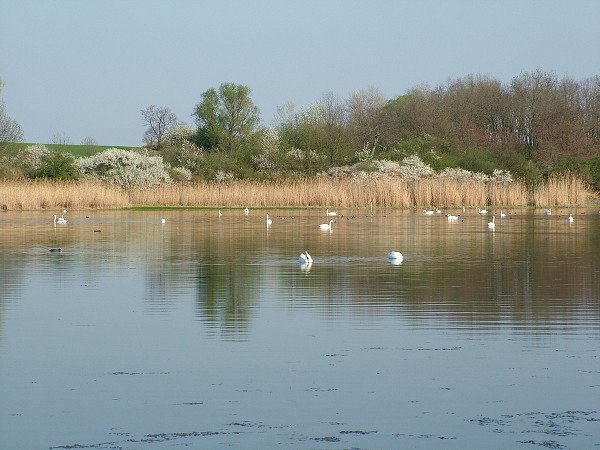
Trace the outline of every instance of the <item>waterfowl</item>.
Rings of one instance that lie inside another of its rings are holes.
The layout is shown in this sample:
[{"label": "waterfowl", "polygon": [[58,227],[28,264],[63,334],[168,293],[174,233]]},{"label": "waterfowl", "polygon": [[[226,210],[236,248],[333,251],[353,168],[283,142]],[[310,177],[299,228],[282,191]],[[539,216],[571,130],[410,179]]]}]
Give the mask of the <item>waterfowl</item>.
[{"label": "waterfowl", "polygon": [[501,219],[506,217],[506,215],[501,209],[500,213],[500,217]]},{"label": "waterfowl", "polygon": [[546,209],[545,212],[546,215],[551,215],[552,213],[552,209],[550,208],[548,209]]},{"label": "waterfowl", "polygon": [[246,207],[244,210],[245,215],[248,215],[249,213],[249,209]]},{"label": "waterfowl", "polygon": [[272,224],[272,219],[270,219],[268,213],[266,216],[266,225],[269,226]]},{"label": "waterfowl", "polygon": [[446,217],[447,215],[447,220],[450,221],[455,221],[459,219],[459,216],[457,215],[447,214]]},{"label": "waterfowl", "polygon": [[491,229],[495,228],[495,214],[492,219],[492,222],[488,222],[487,224],[488,228],[492,228]]},{"label": "waterfowl", "polygon": [[319,228],[322,230],[330,230],[334,221],[335,220],[330,220],[329,223],[324,223],[319,225]]},{"label": "waterfowl", "polygon": [[218,217],[221,218],[222,216],[222,214],[221,210],[218,210]]},{"label": "waterfowl", "polygon": [[304,264],[313,262],[313,260],[311,256],[308,252],[309,251],[304,251],[306,252],[301,253],[299,257],[299,263]]},{"label": "waterfowl", "polygon": [[433,215],[434,213],[434,211],[432,210],[423,210],[423,214],[428,215]]},{"label": "waterfowl", "polygon": [[568,216],[567,220],[570,224],[571,223],[574,221],[574,217],[573,219],[572,214],[569,214],[569,218]]},{"label": "waterfowl", "polygon": [[166,219],[165,218],[161,218],[161,223],[164,224],[166,223]]},{"label": "waterfowl", "polygon": [[58,253],[62,252],[62,248],[50,248],[49,251],[52,252],[60,252]]},{"label": "waterfowl", "polygon": [[401,262],[403,260],[403,256],[401,252],[395,251],[390,251],[387,256],[388,260],[397,262]]},{"label": "waterfowl", "polygon": [[337,213],[333,211],[329,211],[329,209],[327,209],[326,212],[326,216],[337,216]]},{"label": "waterfowl", "polygon": [[67,222],[67,221],[61,214],[61,217],[56,217],[58,216],[54,215],[54,224],[66,224]]},{"label": "waterfowl", "polygon": [[481,214],[486,214],[489,212],[485,209],[483,209],[477,208],[480,215]]}]

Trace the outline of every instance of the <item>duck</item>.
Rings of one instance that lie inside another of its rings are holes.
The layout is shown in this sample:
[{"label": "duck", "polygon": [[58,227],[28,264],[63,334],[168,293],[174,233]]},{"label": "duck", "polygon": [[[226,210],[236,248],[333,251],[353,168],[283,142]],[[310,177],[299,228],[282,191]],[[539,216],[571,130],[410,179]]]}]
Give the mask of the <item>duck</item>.
[{"label": "duck", "polygon": [[50,252],[54,252],[61,253],[63,251],[62,248],[50,248],[49,250]]},{"label": "duck", "polygon": [[492,219],[492,222],[488,222],[487,224],[488,228],[492,229],[495,228],[495,214]]},{"label": "duck", "polygon": [[329,223],[324,223],[319,225],[319,228],[322,230],[331,230],[332,226],[332,224],[334,221],[335,220],[330,220]]},{"label": "duck", "polygon": [[390,251],[387,256],[388,260],[398,262],[402,262],[403,258],[403,256],[401,252],[395,251]]},{"label": "duck", "polygon": [[299,263],[302,264],[312,263],[313,261],[312,257],[311,256],[308,252],[309,251],[305,251],[299,255]]}]

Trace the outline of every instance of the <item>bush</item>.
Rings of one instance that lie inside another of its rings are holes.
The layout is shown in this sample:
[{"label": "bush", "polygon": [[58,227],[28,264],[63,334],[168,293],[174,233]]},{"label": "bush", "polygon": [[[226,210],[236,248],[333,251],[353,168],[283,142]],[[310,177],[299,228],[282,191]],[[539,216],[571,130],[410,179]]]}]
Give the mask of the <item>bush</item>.
[{"label": "bush", "polygon": [[133,151],[112,148],[103,152],[84,158],[77,159],[77,166],[83,175],[117,185],[123,188],[142,187],[149,187],[165,183],[173,183],[161,156],[151,156]]},{"label": "bush", "polygon": [[56,152],[51,152],[50,154],[45,156],[42,161],[41,167],[33,172],[33,178],[45,178],[55,180],[62,180],[66,181],[73,180],[78,180],[80,175],[79,171],[76,166],[74,157],[68,153]]}]

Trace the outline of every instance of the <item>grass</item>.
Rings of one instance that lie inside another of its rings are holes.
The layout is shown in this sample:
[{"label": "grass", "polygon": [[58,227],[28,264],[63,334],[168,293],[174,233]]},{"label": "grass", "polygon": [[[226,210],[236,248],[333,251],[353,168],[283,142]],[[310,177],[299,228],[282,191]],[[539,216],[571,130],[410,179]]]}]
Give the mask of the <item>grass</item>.
[{"label": "grass", "polygon": [[[121,149],[130,149],[134,147],[112,146],[90,145],[64,144],[42,144],[50,150],[60,152],[65,152],[77,157],[85,157],[90,156],[96,153],[104,151],[110,148],[117,147]],[[3,143],[3,149],[8,153],[14,153],[27,147],[36,144],[30,143]]]},{"label": "grass", "polygon": [[497,184],[474,181],[442,180],[436,179],[405,182],[394,179],[360,181],[351,179],[312,178],[274,182],[244,181],[234,181],[226,183],[204,182],[189,185],[185,184],[164,185],[149,189],[138,189],[124,190],[115,186],[96,182],[8,181],[0,181],[0,210],[32,210],[62,208],[80,209],[97,208],[197,208],[278,207],[324,207],[351,208],[409,208],[477,206],[505,207],[532,206],[540,207],[563,206],[583,206],[596,196],[577,178],[570,176],[552,178],[532,192],[522,183]]}]

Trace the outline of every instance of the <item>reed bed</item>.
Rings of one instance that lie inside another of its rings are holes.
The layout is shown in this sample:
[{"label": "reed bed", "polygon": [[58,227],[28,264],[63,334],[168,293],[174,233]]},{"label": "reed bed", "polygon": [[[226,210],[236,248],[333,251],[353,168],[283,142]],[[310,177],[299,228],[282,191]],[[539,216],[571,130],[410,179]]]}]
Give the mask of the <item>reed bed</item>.
[{"label": "reed bed", "polygon": [[424,208],[433,206],[442,208],[466,206],[581,206],[596,196],[580,180],[573,176],[553,177],[532,191],[520,182],[498,183],[470,180],[440,179],[440,178],[403,181],[396,178],[358,179],[343,178],[335,179],[323,177],[271,182],[247,181],[233,181],[224,183],[204,182],[193,184],[170,184],[148,189],[133,189],[125,190],[113,185],[87,181],[66,183],[46,181],[0,181],[0,208],[4,210],[32,210],[61,208],[84,209],[90,208],[101,209],[141,206],[176,207],[318,207],[359,208],[372,206],[378,208]]}]

